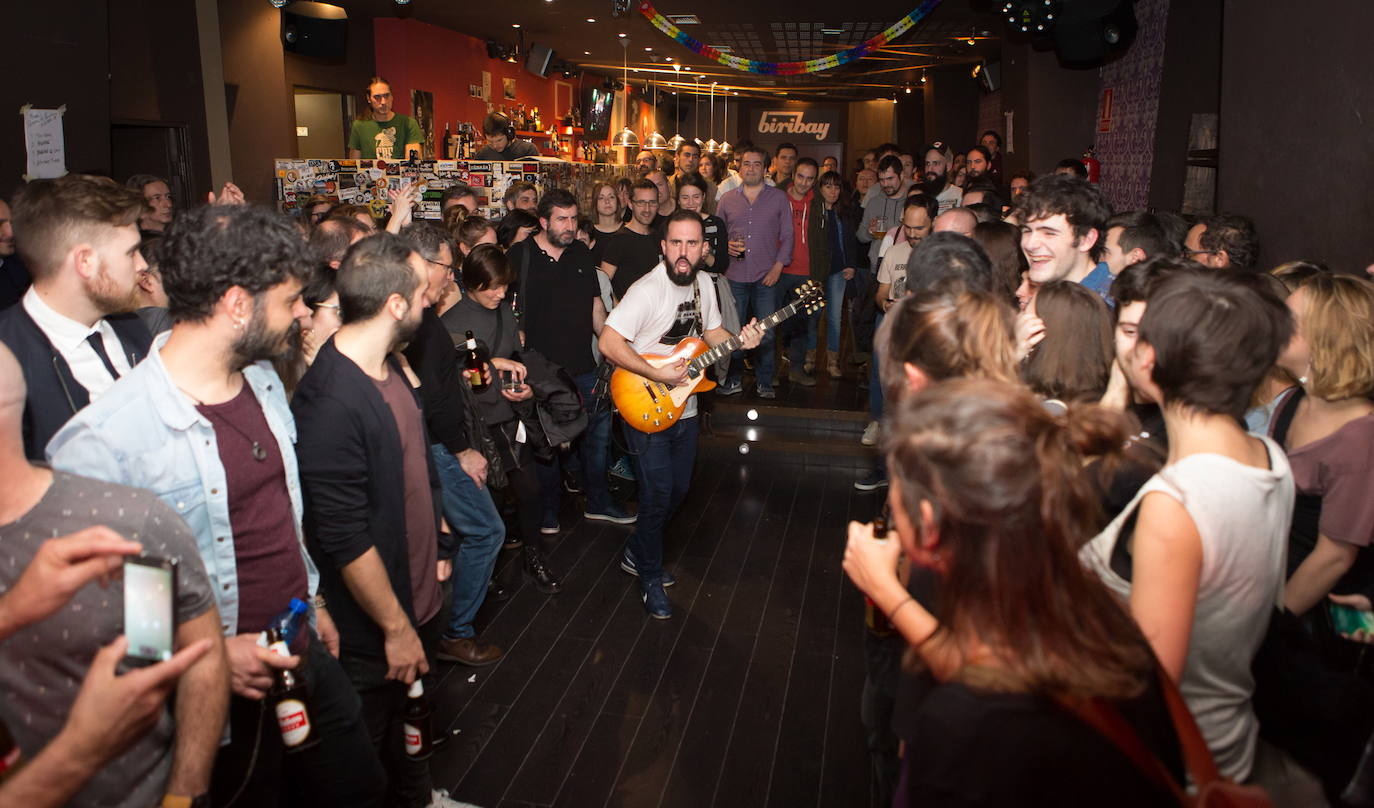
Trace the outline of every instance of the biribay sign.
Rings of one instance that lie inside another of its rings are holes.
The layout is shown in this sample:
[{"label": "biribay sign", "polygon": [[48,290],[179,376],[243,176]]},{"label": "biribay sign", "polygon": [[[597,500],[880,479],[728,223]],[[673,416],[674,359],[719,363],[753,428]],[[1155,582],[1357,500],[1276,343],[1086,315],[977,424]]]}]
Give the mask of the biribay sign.
[{"label": "biribay sign", "polygon": [[839,110],[809,108],[769,109],[759,110],[754,131],[756,137],[762,140],[788,140],[818,142],[831,142],[839,139]]}]

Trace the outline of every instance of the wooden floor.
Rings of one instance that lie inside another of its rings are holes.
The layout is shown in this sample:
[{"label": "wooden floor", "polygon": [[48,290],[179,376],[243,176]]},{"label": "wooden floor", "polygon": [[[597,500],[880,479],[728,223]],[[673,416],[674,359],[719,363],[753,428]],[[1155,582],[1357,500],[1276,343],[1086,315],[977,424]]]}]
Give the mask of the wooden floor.
[{"label": "wooden floor", "polygon": [[[868,768],[858,708],[863,679],[861,597],[840,569],[847,520],[872,518],[875,498],[851,487],[872,463],[856,445],[866,417],[854,411],[866,399],[853,384],[826,381],[813,390],[781,388],[777,403],[733,398],[718,402],[712,432],[703,439],[690,495],[666,532],[665,565],[679,580],[668,592],[676,611],[668,622],[647,619],[634,580],[617,566],[629,528],[584,522],[568,497],[563,516],[564,532],[548,545],[551,562],[564,576],[564,592],[548,597],[519,582],[519,565],[503,556],[504,571],[521,586],[506,603],[485,605],[476,622],[482,638],[507,649],[500,664],[483,670],[443,664],[435,694],[436,725],[456,734],[431,759],[435,782],[459,799],[490,808],[537,806],[860,806],[868,803]],[[808,409],[809,432],[795,430],[795,409]],[[834,447],[818,454],[794,450],[807,443]]]}]

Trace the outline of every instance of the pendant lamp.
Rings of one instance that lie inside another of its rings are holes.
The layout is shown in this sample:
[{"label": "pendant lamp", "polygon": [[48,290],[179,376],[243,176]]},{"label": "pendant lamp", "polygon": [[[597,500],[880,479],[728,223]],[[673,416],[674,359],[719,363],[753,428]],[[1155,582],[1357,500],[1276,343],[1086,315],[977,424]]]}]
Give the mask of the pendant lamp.
[{"label": "pendant lamp", "polygon": [[[718,83],[712,81],[710,93],[710,112],[711,120],[710,129],[708,129],[708,136],[712,135],[714,128],[714,91]],[[702,144],[703,152],[711,154],[715,154],[719,152],[719,145],[712,136],[706,143]]]},{"label": "pendant lamp", "polygon": [[[638,148],[640,139],[628,125],[629,122],[627,118],[627,124],[615,137],[612,142],[612,147],[623,148]],[[620,41],[622,48],[623,80],[622,84],[626,95],[626,115],[629,114],[629,93],[627,58],[628,39],[623,37]]]},{"label": "pendant lamp", "polygon": [[726,139],[728,132],[728,90],[726,98],[723,104],[723,116],[722,139],[719,148],[719,154],[723,157],[728,159],[732,152],[732,147]]},{"label": "pendant lamp", "polygon": [[668,148],[668,144],[666,140],[657,129],[658,118],[657,117],[657,92],[650,81],[647,85],[653,101],[653,132],[645,138],[644,147],[650,150],[664,150]]},{"label": "pendant lamp", "polygon": [[[675,152],[686,140],[679,132],[666,142],[667,148]],[[680,80],[681,65],[675,62],[672,66],[675,73],[675,82]],[[674,111],[675,125],[679,117],[678,113],[680,106],[675,104]]]}]

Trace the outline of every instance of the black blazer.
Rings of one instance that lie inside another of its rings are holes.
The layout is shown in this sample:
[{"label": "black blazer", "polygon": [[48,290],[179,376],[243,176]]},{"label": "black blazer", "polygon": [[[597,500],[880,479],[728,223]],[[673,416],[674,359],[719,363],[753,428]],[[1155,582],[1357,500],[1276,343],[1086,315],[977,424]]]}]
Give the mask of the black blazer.
[{"label": "black blazer", "polygon": [[[291,404],[297,430],[297,453],[304,504],[303,524],[308,548],[320,570],[321,584],[341,638],[341,660],[355,685],[362,688],[383,684],[386,671],[383,631],[355,600],[342,578],[342,569],[375,546],[400,604],[414,623],[405,514],[405,492],[402,448],[394,416],[371,378],[337,350],[331,337],[297,385]],[[437,529],[441,497],[439,479],[431,456],[426,452]],[[391,373],[404,374],[397,359],[387,358]]]},{"label": "black blazer", "polygon": [[0,310],[6,309],[19,303],[22,297],[31,284],[31,278],[18,253],[7,257],[0,258]]},{"label": "black blazer", "polygon": [[[81,409],[91,402],[88,392],[74,377],[67,362],[20,303],[0,311],[0,339],[14,354],[22,369],[27,387],[27,395],[22,428],[26,456],[32,460],[44,461],[46,446],[56,432]],[[132,367],[145,358],[151,348],[152,336],[140,318],[132,313],[105,317],[120,340],[120,347]]]}]

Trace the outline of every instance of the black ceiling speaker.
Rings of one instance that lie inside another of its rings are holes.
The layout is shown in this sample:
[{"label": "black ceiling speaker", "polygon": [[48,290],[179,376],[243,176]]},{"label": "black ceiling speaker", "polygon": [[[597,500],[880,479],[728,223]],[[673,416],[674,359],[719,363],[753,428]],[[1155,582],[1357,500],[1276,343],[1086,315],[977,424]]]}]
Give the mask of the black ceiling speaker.
[{"label": "black ceiling speaker", "polygon": [[281,38],[285,51],[311,57],[334,61],[343,61],[346,55],[347,37],[347,13],[343,8],[329,4],[298,0],[281,11]]}]

